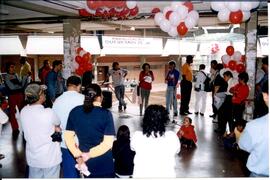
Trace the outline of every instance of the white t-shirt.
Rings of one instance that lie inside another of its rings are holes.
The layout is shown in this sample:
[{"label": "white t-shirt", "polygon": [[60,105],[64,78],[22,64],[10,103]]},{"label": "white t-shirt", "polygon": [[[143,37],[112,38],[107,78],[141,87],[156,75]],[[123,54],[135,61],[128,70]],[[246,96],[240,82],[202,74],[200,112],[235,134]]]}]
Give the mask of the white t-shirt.
[{"label": "white t-shirt", "polygon": [[175,132],[169,131],[165,132],[164,136],[159,136],[156,138],[153,136],[148,137],[140,131],[136,131],[131,139],[131,147],[136,153],[134,160],[134,167],[133,178],[176,178],[175,167],[175,156],[180,150],[180,143],[178,138]]},{"label": "white t-shirt", "polygon": [[112,76],[113,86],[116,87],[124,84],[124,75],[128,73],[129,72],[125,69],[124,69],[120,68],[122,69],[116,70],[111,69],[108,74],[110,76]]},{"label": "white t-shirt", "polygon": [[[64,139],[63,135],[66,128],[68,117],[71,110],[77,106],[82,105],[84,101],[84,95],[79,93],[75,91],[66,91],[60,96],[56,99],[54,103],[52,108],[55,113],[60,120],[61,121],[61,125],[60,126],[62,130],[62,139]],[[61,147],[66,148],[67,148],[65,143],[63,140],[61,143]]]},{"label": "white t-shirt", "polygon": [[43,168],[49,168],[58,165],[62,160],[60,148],[60,142],[52,142],[51,136],[55,131],[55,125],[59,125],[60,122],[53,110],[49,108],[45,108],[41,105],[26,105],[21,111],[20,115],[22,128],[24,133],[24,135],[26,142],[26,158],[28,165],[32,167]]}]

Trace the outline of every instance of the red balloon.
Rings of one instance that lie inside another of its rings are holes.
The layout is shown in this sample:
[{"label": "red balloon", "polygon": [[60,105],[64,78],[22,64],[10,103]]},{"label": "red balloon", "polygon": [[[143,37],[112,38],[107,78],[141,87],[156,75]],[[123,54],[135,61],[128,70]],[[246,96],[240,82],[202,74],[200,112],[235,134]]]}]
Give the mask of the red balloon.
[{"label": "red balloon", "polygon": [[111,8],[109,11],[109,15],[112,17],[117,15],[116,14],[115,8]]},{"label": "red balloon", "polygon": [[88,52],[84,54],[82,58],[84,63],[88,63],[90,59],[90,53]]},{"label": "red balloon", "polygon": [[233,72],[236,68],[236,63],[237,65],[236,61],[232,60],[230,61],[229,61],[228,66]]},{"label": "red balloon", "polygon": [[100,1],[96,1],[96,0],[93,1],[87,0],[87,6],[91,9],[95,9],[99,8],[101,4],[100,5]]},{"label": "red balloon", "polygon": [[240,60],[241,62],[245,62],[246,60],[246,59],[245,55],[242,55]]},{"label": "red balloon", "polygon": [[129,16],[136,16],[138,14],[139,10],[137,6],[135,8],[131,9],[130,8]]},{"label": "red balloon", "polygon": [[228,65],[224,63],[223,62],[223,67],[226,68],[228,68]]},{"label": "red balloon", "polygon": [[244,72],[245,70],[245,68],[244,64],[240,63],[242,64],[237,64],[236,69],[237,72],[240,73]]},{"label": "red balloon", "polygon": [[92,15],[89,13],[84,9],[79,9],[79,15],[82,16],[87,17]]},{"label": "red balloon", "polygon": [[173,11],[168,11],[165,16],[168,21],[171,14]]},{"label": "red balloon", "polygon": [[104,11],[102,10],[104,9],[99,8],[97,9],[96,10],[95,16],[101,17],[102,16]]},{"label": "red balloon", "polygon": [[89,63],[85,65],[85,70],[87,71],[91,71],[92,69],[92,65],[93,64]]},{"label": "red balloon", "polygon": [[232,24],[240,24],[242,22],[243,18],[243,14],[241,10],[238,11],[229,13],[231,14],[230,15],[229,19]]},{"label": "red balloon", "polygon": [[180,36],[184,36],[188,31],[188,29],[185,24],[186,23],[182,22],[177,26],[177,31]]},{"label": "red balloon", "polygon": [[162,11],[158,8],[153,8],[151,12],[153,14],[152,16],[154,16],[154,14],[159,13],[157,12],[161,12]]},{"label": "red balloon", "polygon": [[193,9],[193,4],[192,3],[187,1],[188,2],[183,3],[185,4],[182,4],[188,8],[188,12],[192,11]]},{"label": "red balloon", "polygon": [[75,73],[80,76],[82,76],[84,72],[83,71],[83,70],[79,68],[75,70]]},{"label": "red balloon", "polygon": [[80,47],[78,48],[77,49],[76,53],[79,54],[81,50],[82,50],[84,49]]},{"label": "red balloon", "polygon": [[75,60],[78,64],[82,64],[83,60],[81,56],[77,56],[76,55]]},{"label": "red balloon", "polygon": [[130,11],[126,6],[120,13],[120,15],[119,13],[120,18],[125,18],[129,15]]},{"label": "red balloon", "polygon": [[232,56],[234,54],[234,50],[233,46],[228,46],[226,49],[227,54],[230,56]]}]

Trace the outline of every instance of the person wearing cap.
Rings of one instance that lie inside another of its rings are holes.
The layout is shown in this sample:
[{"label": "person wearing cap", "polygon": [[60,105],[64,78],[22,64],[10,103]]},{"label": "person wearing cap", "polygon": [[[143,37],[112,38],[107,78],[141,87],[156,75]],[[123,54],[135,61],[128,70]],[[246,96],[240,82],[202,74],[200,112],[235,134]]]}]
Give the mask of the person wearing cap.
[{"label": "person wearing cap", "polygon": [[[246,165],[250,172],[251,172],[250,177],[269,177],[269,117],[268,112],[267,114],[259,118],[253,120],[247,123],[245,128],[239,139],[239,148],[250,153]],[[268,108],[269,106],[269,89],[268,87],[269,85],[267,80],[263,85],[262,89],[263,99]]]},{"label": "person wearing cap", "polygon": [[[68,118],[70,111],[77,106],[82,105],[84,101],[84,97],[85,96],[80,93],[81,87],[81,81],[80,77],[76,76],[70,76],[67,80],[67,91],[57,98],[54,103],[52,108],[61,122],[60,126],[63,132],[65,131]],[[79,175],[75,168],[76,161],[75,160],[72,155],[67,148],[67,147],[64,141],[62,141],[61,144],[62,158],[63,178],[79,178]]]},{"label": "person wearing cap", "polygon": [[192,86],[193,74],[192,70],[191,65],[193,62],[193,56],[189,55],[186,58],[186,62],[182,67],[182,73],[181,90],[181,97],[180,114],[182,115],[193,114],[189,112],[189,105],[191,96]]},{"label": "person wearing cap", "polygon": [[60,126],[60,120],[51,108],[44,108],[42,104],[45,102],[45,92],[46,87],[34,83],[28,85],[25,90],[25,96],[26,100],[29,104],[24,107],[21,111],[20,114],[22,129],[24,133],[24,137],[26,141],[26,157],[27,163],[29,167],[29,178],[60,178],[60,164],[62,160],[60,146],[60,142],[53,142],[51,136],[56,131],[60,131],[59,124]]},{"label": "person wearing cap", "polygon": [[166,76],[165,80],[167,84],[166,97],[166,108],[169,115],[170,111],[170,106],[173,101],[173,106],[174,116],[177,116],[178,112],[177,108],[176,91],[176,86],[178,83],[180,73],[179,72],[176,68],[175,70],[176,65],[175,61],[171,61],[167,64],[169,64],[169,70]]}]

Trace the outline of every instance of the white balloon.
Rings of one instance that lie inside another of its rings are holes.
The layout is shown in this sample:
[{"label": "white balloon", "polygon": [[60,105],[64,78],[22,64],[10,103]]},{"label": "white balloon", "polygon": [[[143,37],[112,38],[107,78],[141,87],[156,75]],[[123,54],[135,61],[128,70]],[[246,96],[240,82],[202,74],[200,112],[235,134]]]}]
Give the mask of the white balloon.
[{"label": "white balloon", "polygon": [[259,1],[253,1],[251,2],[252,6],[252,9],[254,9],[258,7],[260,3]]},{"label": "white balloon", "polygon": [[224,8],[224,9],[218,12],[218,19],[222,22],[227,22],[229,19],[230,11],[226,8]]},{"label": "white balloon", "polygon": [[199,17],[199,13],[195,10],[193,10],[189,12],[188,15],[189,16],[193,17],[196,21],[197,22],[196,25],[198,23]]},{"label": "white balloon", "polygon": [[173,26],[171,26],[169,32],[168,30],[168,34],[172,37],[174,37],[178,36],[178,34],[177,27]]},{"label": "white balloon", "polygon": [[167,32],[170,30],[171,26],[169,20],[165,19],[163,19],[160,23],[160,27],[162,31]]},{"label": "white balloon", "polygon": [[187,17],[184,22],[185,22],[186,27],[189,29],[190,29],[196,26],[196,21],[193,17],[189,16],[187,16]]},{"label": "white balloon", "polygon": [[227,7],[230,11],[235,12],[239,10],[240,10],[241,6],[240,2],[231,2],[227,4]]},{"label": "white balloon", "polygon": [[241,2],[241,10],[244,11],[250,11],[252,8],[252,3],[250,2],[245,1]]},{"label": "white balloon", "polygon": [[240,61],[242,54],[241,56],[241,52],[237,51],[235,52],[234,52],[233,56],[233,60],[238,61],[236,62]]},{"label": "white balloon", "polygon": [[215,1],[211,2],[211,8],[215,11],[219,11],[225,8],[226,8],[224,2],[216,1],[217,2],[213,2]]},{"label": "white balloon", "polygon": [[250,11],[242,11],[243,15],[243,22],[247,21],[250,17],[251,15]]},{"label": "white balloon", "polygon": [[136,7],[137,3],[136,1],[126,1],[126,4],[129,9],[132,9]]},{"label": "white balloon", "polygon": [[177,8],[177,12],[181,18],[182,20],[186,18],[188,14],[188,8],[185,6],[182,5]]},{"label": "white balloon", "polygon": [[182,2],[172,2],[171,5],[171,9],[174,11],[176,11],[178,7],[182,5],[184,3]]},{"label": "white balloon", "polygon": [[158,13],[156,13],[154,19],[155,23],[158,25],[160,25],[160,22],[164,19],[166,18],[162,15],[164,14],[160,12]]},{"label": "white balloon", "polygon": [[181,18],[177,12],[172,12],[169,18],[170,24],[174,26],[178,26],[180,24]]},{"label": "white balloon", "polygon": [[166,14],[168,11],[172,11],[172,8],[169,6],[168,6],[164,8],[163,11],[164,16],[166,16]]},{"label": "white balloon", "polygon": [[228,64],[228,63],[231,59],[232,58],[228,55],[226,54],[222,56],[221,59],[224,64]]}]

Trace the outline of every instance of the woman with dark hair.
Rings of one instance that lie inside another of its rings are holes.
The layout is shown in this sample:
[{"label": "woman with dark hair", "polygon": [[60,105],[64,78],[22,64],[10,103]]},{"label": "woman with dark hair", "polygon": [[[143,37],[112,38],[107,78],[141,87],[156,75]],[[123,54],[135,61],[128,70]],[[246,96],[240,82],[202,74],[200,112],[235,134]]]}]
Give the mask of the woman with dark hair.
[{"label": "woman with dark hair", "polygon": [[142,70],[143,69],[140,73],[139,78],[140,96],[141,96],[142,102],[140,105],[140,115],[142,115],[143,103],[144,105],[144,109],[146,109],[148,105],[149,95],[150,97],[150,92],[152,88],[152,81],[154,81],[154,77],[153,73],[150,69],[150,65],[148,63],[144,63],[142,66]]},{"label": "woman with dark hair", "polygon": [[[114,128],[113,119],[111,112],[101,107],[102,97],[102,92],[100,87],[96,84],[91,84],[88,88],[86,92],[85,97],[84,104],[76,107],[70,112],[64,137],[67,146],[70,151],[76,159],[79,165],[83,164],[85,162],[91,174],[87,177],[96,178],[114,178],[114,166],[112,152],[111,148],[113,143],[115,132]],[[79,145],[77,148],[74,138],[75,134],[78,137]]]},{"label": "woman with dark hair", "polygon": [[247,73],[245,72],[243,72],[238,75],[238,81],[239,83],[234,86],[231,88],[230,88],[229,92],[233,94],[232,98],[233,110],[233,118],[236,122],[242,119],[243,113],[245,109],[245,101],[249,95],[249,87],[247,84],[249,77]]},{"label": "woman with dark hair", "polygon": [[171,131],[166,131],[165,125],[169,122],[169,116],[164,106],[158,105],[149,105],[146,110],[142,122],[142,131],[136,131],[133,136],[131,142],[131,147],[136,153],[134,160],[134,167],[133,178],[171,178],[176,177],[175,168],[175,155],[179,152],[180,148],[180,143],[178,138],[175,132]]},{"label": "woman with dark hair", "polygon": [[133,169],[134,165],[133,161],[135,154],[135,152],[131,150],[130,145],[130,131],[128,127],[129,126],[123,125],[119,127],[117,134],[117,139],[118,140],[114,141],[112,150],[114,159],[115,171],[116,175],[120,177],[122,176],[125,177],[130,177],[133,173]]}]

